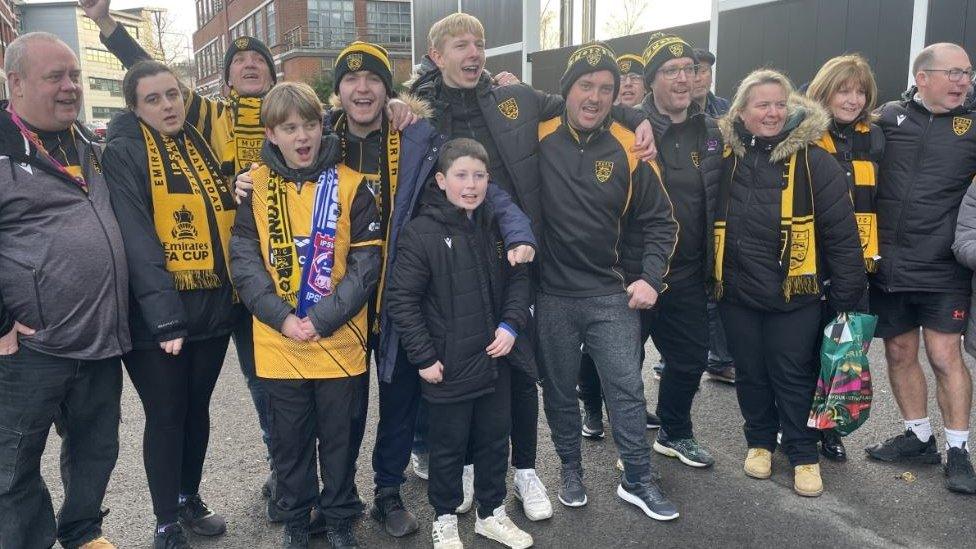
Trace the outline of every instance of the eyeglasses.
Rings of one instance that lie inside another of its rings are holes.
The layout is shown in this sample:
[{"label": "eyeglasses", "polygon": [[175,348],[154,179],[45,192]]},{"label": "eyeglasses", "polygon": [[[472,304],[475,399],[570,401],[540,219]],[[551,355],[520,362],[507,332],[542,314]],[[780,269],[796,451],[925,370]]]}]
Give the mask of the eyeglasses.
[{"label": "eyeglasses", "polygon": [[940,72],[945,73],[949,81],[954,82],[958,82],[961,78],[965,77],[966,81],[974,82],[974,71],[971,69],[964,70],[960,69],[922,69],[923,72]]},{"label": "eyeglasses", "polygon": [[695,64],[693,65],[688,65],[681,67],[672,67],[664,69],[659,69],[659,73],[663,74],[666,79],[673,80],[677,78],[679,74],[683,72],[687,77],[693,77],[699,73],[701,65]]},{"label": "eyeglasses", "polygon": [[629,73],[621,75],[621,83],[625,83],[632,82],[637,83],[643,81],[643,75],[635,73]]}]

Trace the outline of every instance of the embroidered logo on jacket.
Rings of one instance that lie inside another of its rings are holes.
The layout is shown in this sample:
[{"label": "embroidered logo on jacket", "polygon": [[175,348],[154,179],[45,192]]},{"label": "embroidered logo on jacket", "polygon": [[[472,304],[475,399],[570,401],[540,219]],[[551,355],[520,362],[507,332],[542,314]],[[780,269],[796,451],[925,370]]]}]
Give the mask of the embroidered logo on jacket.
[{"label": "embroidered logo on jacket", "polygon": [[346,57],[346,62],[348,67],[350,71],[358,71],[362,66],[363,59],[362,54],[354,53],[350,54]]},{"label": "embroidered logo on jacket", "polygon": [[700,169],[700,155],[698,151],[691,151],[690,156],[691,160],[696,169]]},{"label": "embroidered logo on jacket", "polygon": [[907,115],[906,115],[901,114],[896,116],[896,125],[899,126],[902,124],[907,117]]},{"label": "embroidered logo on jacket", "polygon": [[449,249],[452,249],[452,241],[451,237],[445,237],[444,239],[445,243]]},{"label": "embroidered logo on jacket", "polygon": [[614,161],[598,161],[595,162],[595,173],[597,180],[601,183],[606,182],[611,176],[614,164]]},{"label": "embroidered logo on jacket", "polygon": [[961,136],[968,132],[972,125],[972,120],[967,118],[961,117],[954,117],[952,121],[952,127],[953,131],[957,136]]},{"label": "embroidered logo on jacket", "polygon": [[499,110],[505,117],[515,121],[519,115],[519,108],[518,104],[514,98],[509,98],[497,105]]}]

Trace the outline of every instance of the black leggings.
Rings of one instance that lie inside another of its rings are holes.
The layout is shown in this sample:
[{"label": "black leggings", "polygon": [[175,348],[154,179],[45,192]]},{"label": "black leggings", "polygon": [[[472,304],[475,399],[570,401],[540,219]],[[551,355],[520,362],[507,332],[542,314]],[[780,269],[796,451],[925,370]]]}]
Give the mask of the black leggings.
[{"label": "black leggings", "polygon": [[178,500],[180,495],[195,495],[198,491],[209,439],[209,403],[227,351],[229,335],[209,339],[185,343],[179,355],[170,355],[160,349],[131,351],[123,357],[125,367],[142,401],[146,418],[143,445],[144,463],[157,522],[161,525],[176,522],[178,513]]}]

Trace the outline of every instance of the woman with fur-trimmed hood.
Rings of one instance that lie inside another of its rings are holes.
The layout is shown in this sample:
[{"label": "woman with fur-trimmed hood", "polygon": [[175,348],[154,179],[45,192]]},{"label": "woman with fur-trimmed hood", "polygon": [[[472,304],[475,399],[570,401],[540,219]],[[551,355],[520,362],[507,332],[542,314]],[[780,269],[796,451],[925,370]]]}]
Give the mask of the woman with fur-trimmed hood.
[{"label": "woman with fur-trimmed hood", "polygon": [[818,432],[806,426],[817,377],[816,355],[825,273],[830,272],[831,282],[825,293],[835,311],[855,310],[866,282],[859,236],[845,174],[831,155],[815,145],[830,124],[830,117],[819,104],[794,92],[791,82],[778,71],[762,69],[749,74],[740,84],[729,113],[719,123],[727,146],[715,225],[715,291],[737,369],[736,387],[748,448],[744,469],[748,476],[764,479],[771,475],[771,454],[777,446],[777,431],[782,429],[782,446],[794,469],[794,490],[802,496],[818,496],[824,491],[818,463]]}]

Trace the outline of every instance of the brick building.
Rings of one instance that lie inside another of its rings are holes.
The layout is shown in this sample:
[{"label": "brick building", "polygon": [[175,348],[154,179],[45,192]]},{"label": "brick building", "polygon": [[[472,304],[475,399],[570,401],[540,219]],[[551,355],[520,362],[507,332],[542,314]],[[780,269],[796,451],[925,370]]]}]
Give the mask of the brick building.
[{"label": "brick building", "polygon": [[[2,68],[7,45],[12,42],[18,35],[19,24],[13,6],[13,0],[0,0],[0,66]],[[0,83],[0,99],[7,99],[7,94],[6,86]]]},{"label": "brick building", "polygon": [[357,39],[381,44],[389,50],[394,62],[394,80],[400,83],[409,77],[411,66],[411,2],[407,0],[196,0],[198,29],[192,37],[198,78],[196,90],[205,95],[221,93],[223,85],[223,56],[230,41],[239,36],[254,36],[265,42],[272,51],[279,80],[312,82],[323,74],[330,77],[335,58],[347,43]]}]

